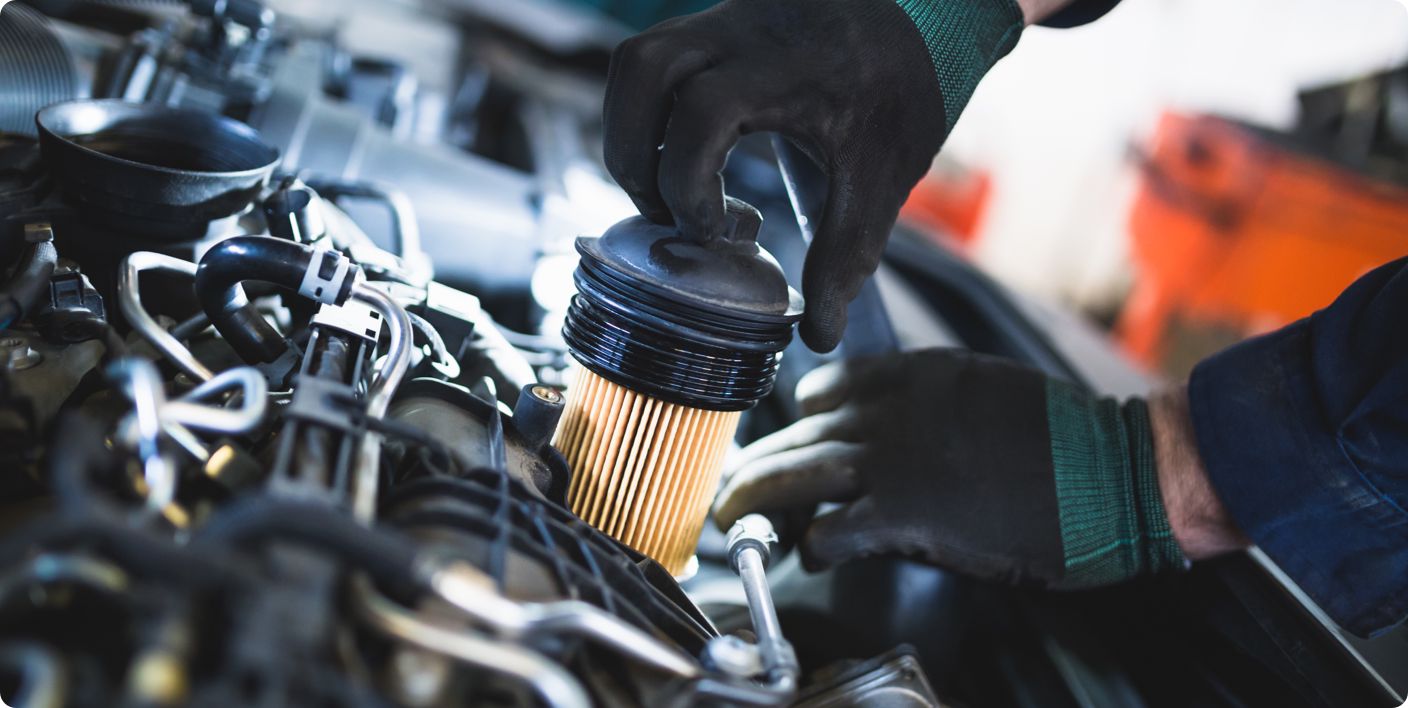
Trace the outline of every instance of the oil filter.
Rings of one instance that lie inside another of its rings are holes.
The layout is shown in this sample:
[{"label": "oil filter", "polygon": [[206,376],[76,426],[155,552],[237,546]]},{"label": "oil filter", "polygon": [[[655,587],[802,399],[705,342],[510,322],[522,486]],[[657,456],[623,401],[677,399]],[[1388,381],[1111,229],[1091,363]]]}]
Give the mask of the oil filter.
[{"label": "oil filter", "polygon": [[581,260],[574,277],[577,290],[562,332],[578,367],[554,441],[573,469],[568,498],[572,510],[590,524],[652,558],[676,575],[683,573],[691,559],[722,470],[723,459],[742,413],[772,390],[779,354],[791,339],[793,326],[802,314],[802,299],[787,283],[776,261],[755,243],[762,218],[754,208],[738,200],[727,199],[727,235],[706,244],[687,239],[674,228],[636,217],[617,223],[599,238],[579,238],[576,244]]}]

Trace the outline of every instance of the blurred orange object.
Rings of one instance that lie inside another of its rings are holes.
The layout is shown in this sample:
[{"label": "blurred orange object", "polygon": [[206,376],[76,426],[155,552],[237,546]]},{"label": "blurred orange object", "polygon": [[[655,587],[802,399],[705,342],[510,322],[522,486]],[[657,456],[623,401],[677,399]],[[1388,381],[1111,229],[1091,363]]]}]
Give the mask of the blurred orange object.
[{"label": "blurred orange object", "polygon": [[991,177],[986,171],[970,169],[940,163],[915,186],[901,210],[900,217],[935,233],[946,234],[965,247],[972,245],[989,201],[991,189]]},{"label": "blurred orange object", "polygon": [[1256,130],[1215,117],[1169,114],[1161,119],[1132,210],[1130,226],[1137,280],[1116,326],[1124,347],[1143,365],[1182,375],[1199,359],[1240,338],[1277,328],[1328,304],[1361,273],[1408,253],[1408,189],[1367,178],[1340,166],[1293,151]]}]

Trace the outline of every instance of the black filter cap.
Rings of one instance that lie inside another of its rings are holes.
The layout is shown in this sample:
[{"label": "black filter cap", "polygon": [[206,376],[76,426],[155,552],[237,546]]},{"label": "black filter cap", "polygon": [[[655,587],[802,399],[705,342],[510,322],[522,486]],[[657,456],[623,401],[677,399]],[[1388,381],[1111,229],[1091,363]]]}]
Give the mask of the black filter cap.
[{"label": "black filter cap", "polygon": [[771,391],[779,353],[791,340],[793,327],[803,313],[801,296],[788,285],[779,264],[755,242],[762,219],[757,209],[739,200],[726,198],[729,229],[723,237],[703,243],[683,237],[674,226],[660,225],[638,216],[614,225],[598,238],[580,237],[576,244],[581,260],[574,278],[578,291],[567,316],[563,334],[575,358],[593,372],[630,389],[670,402],[712,410],[744,410]]}]

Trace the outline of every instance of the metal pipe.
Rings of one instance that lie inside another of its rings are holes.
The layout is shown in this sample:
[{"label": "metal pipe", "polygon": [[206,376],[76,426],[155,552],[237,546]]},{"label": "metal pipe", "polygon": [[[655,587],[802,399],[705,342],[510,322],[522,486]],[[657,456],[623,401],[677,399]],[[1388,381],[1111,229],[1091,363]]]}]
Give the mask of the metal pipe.
[{"label": "metal pipe", "polygon": [[163,431],[160,413],[165,399],[163,385],[155,366],[148,361],[130,358],[119,361],[110,368],[110,374],[122,387],[133,403],[132,419],[135,424],[137,453],[142,462],[144,479],[147,487],[146,506],[149,511],[159,514],[173,501],[177,483],[175,466],[160,450],[160,437]]},{"label": "metal pipe", "polygon": [[210,459],[212,452],[204,445],[200,439],[189,430],[177,423],[163,421],[163,432],[189,455],[203,465]]},{"label": "metal pipe", "polygon": [[[225,371],[163,406],[160,416],[164,422],[174,422],[186,427],[208,432],[235,435],[249,432],[262,421],[268,405],[268,387],[266,379],[258,370],[251,367],[236,367]],[[241,394],[240,408],[232,409],[198,403],[201,401],[237,389]]]},{"label": "metal pipe", "polygon": [[[262,374],[250,367],[239,367],[225,371],[173,401],[165,399],[163,395],[157,403],[157,414],[161,431],[194,458],[203,463],[209,459],[211,453],[190,429],[228,435],[243,434],[255,428],[262,420],[268,406],[267,383]],[[143,434],[133,416],[128,416],[118,423],[117,438],[139,447]],[[241,406],[233,410],[197,402],[231,390],[241,390]]]},{"label": "metal pipe", "polygon": [[459,377],[461,370],[458,362],[449,351],[443,339],[437,330],[424,318],[408,311],[407,314],[414,327],[424,335],[430,346],[434,357],[432,366],[449,380],[453,380]]},{"label": "metal pipe", "polygon": [[792,690],[796,685],[795,661],[790,645],[783,636],[770,589],[762,556],[755,548],[744,548],[737,558],[738,573],[743,586],[764,666],[769,674],[769,681],[779,690]]},{"label": "metal pipe", "polygon": [[195,263],[152,252],[139,251],[131,254],[123,260],[119,273],[118,288],[119,306],[124,316],[138,334],[185,373],[199,382],[208,382],[214,377],[214,373],[195,358],[193,354],[168,332],[143,308],[140,297],[139,280],[141,272],[150,270],[177,273],[194,277],[198,268]]},{"label": "metal pipe", "polygon": [[[379,418],[384,416],[396,391],[410,366],[413,347],[413,326],[406,311],[387,294],[369,283],[360,280],[352,286],[351,297],[367,304],[379,313],[386,325],[388,334],[388,351],[382,366],[374,375],[368,390],[367,417]],[[354,517],[368,524],[374,517],[378,483],[381,436],[369,431],[364,436],[356,467],[353,506]]]},{"label": "metal pipe", "polygon": [[381,202],[391,211],[395,253],[414,281],[422,284],[429,279],[431,269],[428,255],[424,252],[418,223],[412,202],[405,193],[388,185],[370,180],[326,180],[315,177],[309,177],[304,181],[319,194],[334,201],[341,197],[363,198]]},{"label": "metal pipe", "polygon": [[563,601],[540,604],[515,602],[498,594],[490,580],[479,570],[462,562],[452,562],[430,574],[430,586],[437,595],[465,613],[510,638],[523,639],[548,634],[575,635],[615,649],[625,656],[665,672],[685,678],[698,678],[704,673],[698,663],[684,653],[665,644],[649,634],[593,605],[580,601]]},{"label": "metal pipe", "polygon": [[67,704],[71,676],[62,658],[50,648],[37,642],[10,642],[0,646],[0,665],[8,668],[17,681],[5,698],[18,706],[29,708],[61,708]]},{"label": "metal pipe", "polygon": [[782,634],[769,586],[762,557],[755,549],[748,548],[741,551],[737,560],[739,574],[750,609],[750,614],[760,644],[781,638]]},{"label": "metal pipe", "polygon": [[781,692],[790,692],[796,689],[799,673],[799,667],[793,648],[783,635],[766,573],[769,556],[777,538],[771,523],[766,517],[758,514],[749,514],[737,521],[728,534],[727,551],[731,566],[740,578],[745,593],[769,689]]},{"label": "metal pipe", "polygon": [[179,340],[186,340],[198,335],[211,327],[210,319],[202,310],[188,319],[176,325],[169,331],[172,336]]},{"label": "metal pipe", "polygon": [[484,358],[491,362],[493,371],[503,380],[497,382],[501,391],[508,397],[507,403],[511,406],[516,404],[516,397],[524,387],[538,382],[538,377],[532,366],[523,355],[502,333],[502,329],[489,313],[482,308],[478,308],[473,315],[474,333],[474,344]]},{"label": "metal pipe", "polygon": [[375,374],[368,390],[368,416],[379,417],[384,415],[394,394],[409,368],[411,362],[413,345],[413,326],[406,311],[387,294],[375,286],[365,282],[358,282],[352,288],[351,297],[365,303],[378,312],[387,326],[388,340],[388,349],[385,362]]},{"label": "metal pipe", "polygon": [[105,560],[75,553],[43,553],[24,562],[21,566],[6,571],[0,578],[0,605],[8,604],[12,599],[27,599],[27,593],[36,585],[63,585],[92,589],[111,594],[121,593],[129,589],[129,576],[119,567]]},{"label": "metal pipe", "polygon": [[359,576],[353,580],[353,605],[359,616],[371,626],[406,643],[447,656],[463,663],[515,677],[527,684],[549,705],[561,708],[587,708],[591,705],[588,695],[577,680],[557,664],[537,653],[513,644],[488,640],[463,631],[448,630],[422,620],[378,593],[364,576]]}]

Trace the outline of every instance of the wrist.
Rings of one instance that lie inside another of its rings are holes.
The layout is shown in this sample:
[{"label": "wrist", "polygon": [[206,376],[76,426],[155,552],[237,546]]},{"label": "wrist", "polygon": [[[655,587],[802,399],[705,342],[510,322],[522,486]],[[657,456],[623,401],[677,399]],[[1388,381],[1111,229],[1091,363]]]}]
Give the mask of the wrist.
[{"label": "wrist", "polygon": [[951,130],[980,80],[995,63],[1014,48],[1026,23],[1023,10],[1017,0],[893,0],[915,25],[930,58],[944,103],[946,130]]},{"label": "wrist", "polygon": [[1021,8],[1025,22],[1029,26],[1041,22],[1073,2],[1073,0],[1016,0]]},{"label": "wrist", "polygon": [[1185,566],[1187,561],[1174,537],[1161,500],[1148,405],[1142,398],[1121,403],[1112,397],[1097,397],[1075,384],[1051,379],[1046,382],[1046,406],[1052,468],[1065,565],[1062,588],[1091,587]]},{"label": "wrist", "polygon": [[1158,484],[1171,530],[1184,555],[1191,560],[1201,560],[1248,547],[1250,543],[1239,529],[1212,487],[1197,448],[1189,408],[1186,385],[1180,385],[1157,392],[1149,400],[1149,412],[1152,431]]}]

